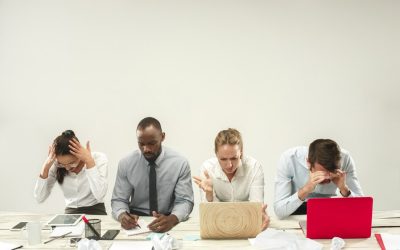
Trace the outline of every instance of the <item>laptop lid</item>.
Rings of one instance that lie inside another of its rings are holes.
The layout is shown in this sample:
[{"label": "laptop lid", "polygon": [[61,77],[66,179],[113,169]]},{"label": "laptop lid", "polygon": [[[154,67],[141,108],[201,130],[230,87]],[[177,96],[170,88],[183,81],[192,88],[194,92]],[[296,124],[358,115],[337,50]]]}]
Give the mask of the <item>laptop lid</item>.
[{"label": "laptop lid", "polygon": [[373,203],[372,197],[349,197],[345,198],[312,198],[307,201],[307,219],[306,223],[299,223],[307,237],[307,238],[316,239],[329,239],[334,237],[347,238],[369,238],[371,234]]},{"label": "laptop lid", "polygon": [[261,232],[262,220],[262,214],[261,210],[262,204],[261,202],[212,202],[208,203],[200,203],[200,236],[204,239],[211,238],[209,239],[245,238],[254,237]]}]

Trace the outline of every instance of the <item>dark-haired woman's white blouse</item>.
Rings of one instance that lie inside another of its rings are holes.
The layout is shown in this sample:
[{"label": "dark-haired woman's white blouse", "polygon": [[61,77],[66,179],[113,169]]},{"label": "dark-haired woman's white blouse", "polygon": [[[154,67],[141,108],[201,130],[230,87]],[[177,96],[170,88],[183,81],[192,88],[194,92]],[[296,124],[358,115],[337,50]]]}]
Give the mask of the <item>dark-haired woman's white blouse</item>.
[{"label": "dark-haired woman's white blouse", "polygon": [[[105,195],[106,195],[108,183],[107,178],[107,170],[108,160],[105,154],[97,152],[92,152],[92,156],[95,162],[95,166],[89,169],[85,167],[77,174],[76,173],[68,172],[64,179],[63,183],[60,186],[64,195],[66,206],[72,208],[91,206],[103,202]],[[53,164],[49,171],[48,178],[44,179],[39,176],[35,185],[34,194],[35,199],[40,203],[46,200],[55,184],[57,182],[56,177],[57,167]]]}]

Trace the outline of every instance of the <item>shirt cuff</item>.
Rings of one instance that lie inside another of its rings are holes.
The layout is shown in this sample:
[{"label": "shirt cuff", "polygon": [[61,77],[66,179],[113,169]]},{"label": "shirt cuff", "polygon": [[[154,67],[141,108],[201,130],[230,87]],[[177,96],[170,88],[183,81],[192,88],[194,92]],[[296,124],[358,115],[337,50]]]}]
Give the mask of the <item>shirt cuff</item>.
[{"label": "shirt cuff", "polygon": [[123,213],[128,212],[129,212],[129,211],[122,209],[118,210],[115,214],[116,218],[113,218],[118,221],[119,216]]},{"label": "shirt cuff", "polygon": [[213,199],[212,201],[208,201],[207,198],[206,193],[203,191],[202,190],[204,199],[203,203],[204,202],[208,203],[211,202],[218,202],[220,201],[217,197],[215,193],[215,191],[213,188]]},{"label": "shirt cuff", "polygon": [[176,216],[177,217],[179,222],[180,222],[184,221],[188,219],[186,213],[176,210],[174,210],[170,213]]},{"label": "shirt cuff", "polygon": [[291,196],[290,199],[290,203],[292,203],[294,207],[295,206],[296,206],[296,210],[302,203],[306,202],[307,198],[304,201],[299,198],[299,195],[297,191],[296,193]]},{"label": "shirt cuff", "polygon": [[48,178],[42,178],[40,175],[39,178],[37,180],[38,186],[42,187],[43,186],[47,183]]},{"label": "shirt cuff", "polygon": [[99,172],[97,167],[96,165],[94,166],[93,167],[88,169],[87,167],[85,170],[86,174],[93,178],[97,178],[99,176]]},{"label": "shirt cuff", "polygon": [[39,178],[37,180],[34,191],[34,196],[38,202],[40,202],[42,201],[43,193],[42,195],[44,187],[47,185],[47,179],[49,178],[43,179],[43,178],[39,176]]}]

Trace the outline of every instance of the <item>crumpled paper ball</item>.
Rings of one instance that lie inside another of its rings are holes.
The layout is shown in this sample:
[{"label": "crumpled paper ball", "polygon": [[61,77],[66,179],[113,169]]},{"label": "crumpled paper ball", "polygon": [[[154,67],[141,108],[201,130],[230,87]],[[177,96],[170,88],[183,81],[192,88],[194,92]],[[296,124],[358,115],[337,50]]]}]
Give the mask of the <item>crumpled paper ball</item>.
[{"label": "crumpled paper ball", "polygon": [[81,240],[78,243],[78,250],[102,250],[102,248],[100,244],[96,241],[92,239],[90,240],[86,238]]}]

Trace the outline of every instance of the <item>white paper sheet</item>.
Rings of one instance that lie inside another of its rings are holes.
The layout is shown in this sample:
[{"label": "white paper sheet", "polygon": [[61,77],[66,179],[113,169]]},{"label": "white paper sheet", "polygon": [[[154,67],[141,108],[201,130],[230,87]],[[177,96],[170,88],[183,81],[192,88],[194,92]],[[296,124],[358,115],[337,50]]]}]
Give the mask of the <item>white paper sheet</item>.
[{"label": "white paper sheet", "polygon": [[373,214],[373,218],[376,219],[387,219],[396,218],[400,218],[400,210],[392,210],[390,211],[374,211]]},{"label": "white paper sheet", "polygon": [[388,250],[392,250],[396,249],[396,250],[400,249],[400,235],[396,234],[382,233],[380,234],[385,247]]},{"label": "white paper sheet", "polygon": [[140,228],[138,227],[128,230],[124,230],[127,236],[135,235],[140,234],[151,232],[150,228],[149,230],[147,225],[151,223],[148,223],[144,220],[140,219],[139,218],[138,223],[140,226]]},{"label": "white paper sheet", "polygon": [[153,246],[152,242],[150,241],[114,241],[109,250],[151,250]]},{"label": "white paper sheet", "polygon": [[257,236],[254,240],[250,239],[249,240],[251,244],[259,249],[266,249],[270,250],[274,249],[289,250],[299,250],[303,249],[312,250],[322,250],[323,245],[313,240],[302,237],[300,237],[294,233],[286,232],[281,231],[273,229],[266,229],[266,230],[257,235]]},{"label": "white paper sheet", "polygon": [[9,243],[1,242],[0,243],[0,250],[8,250],[13,249],[18,247],[19,245]]},{"label": "white paper sheet", "polygon": [[51,234],[50,233],[50,237],[57,237],[69,232],[73,232],[70,234],[68,234],[68,237],[73,236],[82,236],[84,229],[84,222],[82,221],[75,226],[61,226],[54,228]]}]

